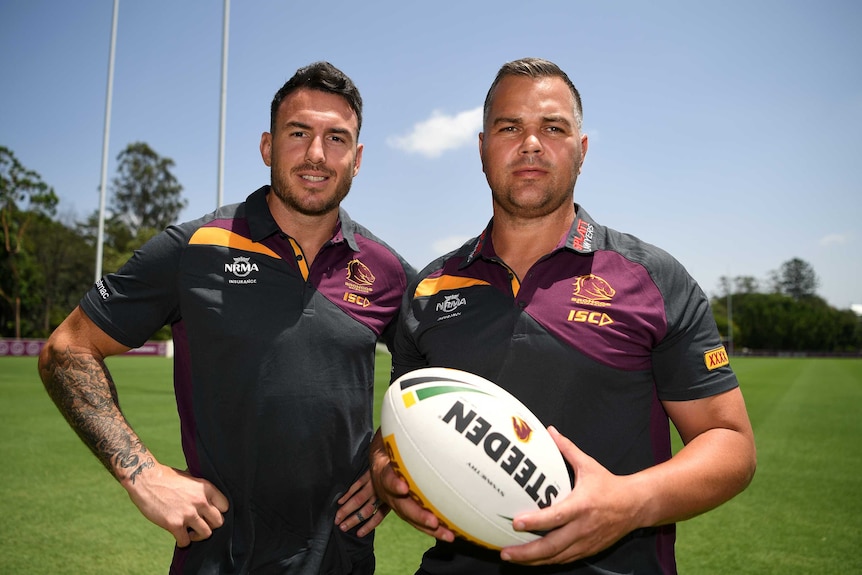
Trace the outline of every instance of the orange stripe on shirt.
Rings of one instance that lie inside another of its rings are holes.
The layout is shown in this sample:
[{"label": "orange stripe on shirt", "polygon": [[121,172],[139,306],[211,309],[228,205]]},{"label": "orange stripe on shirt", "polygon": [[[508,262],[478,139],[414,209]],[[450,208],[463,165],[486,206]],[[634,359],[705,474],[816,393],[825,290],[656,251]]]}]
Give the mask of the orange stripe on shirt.
[{"label": "orange stripe on shirt", "polygon": [[443,275],[436,278],[427,278],[421,281],[415,290],[414,297],[423,297],[433,295],[444,290],[449,290],[460,289],[477,285],[490,285],[489,282],[472,278],[462,277],[447,275]]},{"label": "orange stripe on shirt", "polygon": [[213,227],[204,227],[197,230],[189,240],[189,244],[208,245],[215,245],[238,249],[263,254],[274,258],[281,259],[277,253],[267,247],[226,229]]}]

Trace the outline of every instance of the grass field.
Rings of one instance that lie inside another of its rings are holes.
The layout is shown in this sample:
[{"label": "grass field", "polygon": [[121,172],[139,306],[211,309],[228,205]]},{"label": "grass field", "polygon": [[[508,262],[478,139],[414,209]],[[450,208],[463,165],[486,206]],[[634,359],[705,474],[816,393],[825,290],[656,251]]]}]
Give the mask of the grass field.
[{"label": "grass field", "polygon": [[[715,510],[678,526],[677,559],[682,574],[862,574],[862,360],[735,358],[732,364],[739,375],[757,438],[759,466],[754,482],[742,495]],[[37,377],[34,358],[0,358],[0,574],[143,574],[166,573],[172,551],[172,537],[142,518],[124,492],[76,437],[50,401]],[[178,437],[178,422],[173,399],[170,359],[125,357],[109,359],[126,415],[161,461],[184,468]],[[378,574],[411,575],[431,540],[390,516],[377,531]],[[377,406],[386,383],[389,357],[379,356]]]}]

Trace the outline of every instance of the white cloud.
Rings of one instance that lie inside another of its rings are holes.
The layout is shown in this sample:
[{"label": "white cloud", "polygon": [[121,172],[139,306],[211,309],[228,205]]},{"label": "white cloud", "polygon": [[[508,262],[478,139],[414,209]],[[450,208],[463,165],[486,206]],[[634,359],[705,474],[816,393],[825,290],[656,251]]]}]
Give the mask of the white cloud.
[{"label": "white cloud", "polygon": [[828,247],[834,245],[840,245],[844,244],[848,242],[850,238],[849,234],[832,234],[825,236],[819,240],[820,246],[824,247]]},{"label": "white cloud", "polygon": [[445,151],[476,143],[482,127],[482,106],[461,112],[453,116],[446,115],[439,111],[434,111],[430,118],[414,125],[412,130],[409,134],[402,136],[392,136],[387,138],[387,142],[391,147],[411,153],[417,153],[430,158],[438,157]]}]

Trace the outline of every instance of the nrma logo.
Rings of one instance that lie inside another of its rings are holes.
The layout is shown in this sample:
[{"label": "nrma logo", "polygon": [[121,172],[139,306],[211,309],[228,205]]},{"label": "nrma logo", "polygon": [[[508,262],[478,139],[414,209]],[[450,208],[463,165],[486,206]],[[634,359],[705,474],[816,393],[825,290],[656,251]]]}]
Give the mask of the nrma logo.
[{"label": "nrma logo", "polygon": [[238,277],[242,278],[248,276],[253,271],[258,272],[259,270],[257,264],[251,261],[249,257],[235,257],[233,263],[226,263],[223,271],[231,273]]},{"label": "nrma logo", "polygon": [[439,311],[448,313],[453,311],[459,307],[466,304],[466,298],[462,298],[459,294],[455,294],[451,295],[444,295],[444,301],[436,304],[436,311]]}]

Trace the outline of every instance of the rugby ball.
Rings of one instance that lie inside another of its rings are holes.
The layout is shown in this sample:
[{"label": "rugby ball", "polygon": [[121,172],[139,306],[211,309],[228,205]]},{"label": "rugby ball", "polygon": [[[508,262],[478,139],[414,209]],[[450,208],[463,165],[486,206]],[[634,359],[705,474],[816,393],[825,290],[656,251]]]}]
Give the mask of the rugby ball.
[{"label": "rugby ball", "polygon": [[455,369],[432,367],[412,371],[395,380],[385,393],[381,410],[381,434],[395,472],[409,484],[411,497],[431,512],[456,535],[485,547],[495,549],[529,542],[540,537],[542,533],[516,532],[512,526],[513,518],[520,513],[542,509],[566,497],[572,488],[565,461],[545,427],[519,400],[502,388],[477,375]]}]

